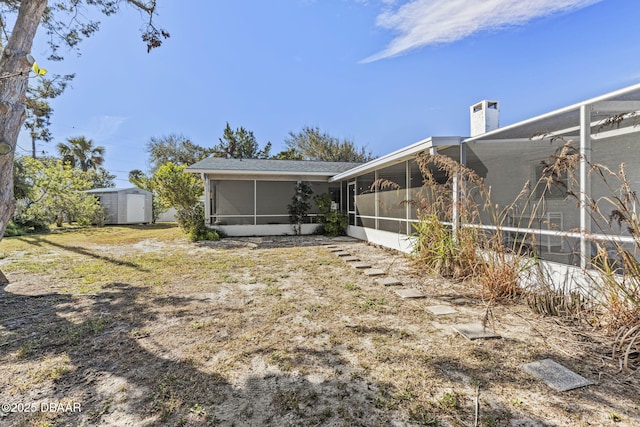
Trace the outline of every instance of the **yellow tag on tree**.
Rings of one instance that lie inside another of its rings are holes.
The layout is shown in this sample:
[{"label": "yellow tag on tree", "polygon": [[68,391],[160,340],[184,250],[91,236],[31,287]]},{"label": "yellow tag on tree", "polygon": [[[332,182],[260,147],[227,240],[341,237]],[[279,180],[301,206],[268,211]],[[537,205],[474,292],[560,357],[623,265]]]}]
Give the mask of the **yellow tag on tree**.
[{"label": "yellow tag on tree", "polygon": [[47,72],[47,70],[43,68],[41,68],[34,62],[32,66],[32,70],[39,76],[44,76]]}]

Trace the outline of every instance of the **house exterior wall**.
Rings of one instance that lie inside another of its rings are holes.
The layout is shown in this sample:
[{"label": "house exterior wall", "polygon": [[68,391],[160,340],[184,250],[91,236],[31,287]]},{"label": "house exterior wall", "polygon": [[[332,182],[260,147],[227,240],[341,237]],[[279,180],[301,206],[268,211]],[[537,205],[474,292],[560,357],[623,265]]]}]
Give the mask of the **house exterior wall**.
[{"label": "house exterior wall", "polygon": [[[490,203],[487,203],[486,194],[474,193],[480,216],[474,219],[475,224],[566,232],[579,228],[579,210],[575,199],[566,193],[572,190],[577,193],[578,182],[571,183],[569,179],[561,181],[555,178],[548,188],[546,182],[539,181],[545,166],[563,145],[563,141],[548,142],[544,141],[512,142],[508,141],[500,142],[469,144],[466,148],[467,167],[475,171],[483,180],[484,187],[490,191]],[[525,238],[525,244],[533,249],[539,258],[566,263],[574,263],[578,261],[575,255],[579,241],[575,238],[534,234]],[[503,237],[508,244],[522,238],[522,233],[505,232]]]},{"label": "house exterior wall", "polygon": [[228,235],[237,236],[293,234],[294,231],[289,219],[288,207],[295,193],[295,189],[298,181],[305,181],[310,182],[313,193],[309,201],[310,207],[307,217],[302,227],[302,234],[312,234],[318,226],[318,217],[319,211],[313,200],[314,196],[325,193],[329,193],[330,186],[339,205],[340,189],[339,184],[329,185],[324,177],[323,181],[316,177],[302,175],[298,177],[286,176],[262,175],[235,179],[220,174],[206,174],[205,179],[206,192],[205,209],[207,225],[221,230]]},{"label": "house exterior wall", "polygon": [[[386,232],[405,237],[412,234],[414,230],[413,224],[417,222],[421,207],[431,202],[432,195],[423,185],[423,176],[413,154],[405,159],[396,159],[391,163],[381,163],[378,167],[355,176],[349,177],[341,181],[345,210],[349,217],[350,232],[355,237],[371,236],[376,235],[372,230]],[[440,153],[455,160],[460,160],[460,146],[450,146],[438,148]],[[446,181],[445,173],[433,169],[432,174],[437,181]],[[351,190],[353,194],[350,201],[349,193]]]},{"label": "house exterior wall", "polygon": [[[576,164],[573,171],[554,178],[547,188],[546,182],[538,183],[545,168],[571,139],[532,138],[515,140],[482,141],[466,146],[462,158],[456,148],[437,149],[439,153],[457,161],[464,160],[467,166],[478,174],[489,191],[491,203],[487,204],[485,196],[481,196],[470,182],[458,183],[462,192],[458,197],[470,196],[471,202],[469,207],[478,209],[478,217],[464,216],[457,227],[476,226],[490,234],[499,226],[506,243],[522,241],[531,249],[551,277],[569,274],[567,268],[581,266],[580,211],[578,196],[582,187]],[[341,183],[349,217],[348,235],[410,253],[412,246],[410,236],[422,205],[433,201],[434,196],[429,189],[422,186],[422,175],[415,161],[410,159],[399,162],[395,159],[356,176],[349,177]],[[591,220],[591,230],[596,234],[610,234],[631,238],[624,225],[618,225],[609,218],[614,208],[609,202],[613,195],[612,188],[619,188],[619,165],[631,161],[630,154],[637,151],[638,131],[609,136],[594,134],[591,144],[591,162],[610,168],[604,173],[606,182],[600,174],[594,172],[588,175],[592,198],[597,201],[600,219]],[[627,167],[624,172],[633,192],[640,193],[640,167]],[[604,244],[601,236],[590,236],[590,249],[586,257],[594,257],[597,245]],[[432,170],[436,182],[447,181],[441,171]],[[574,138],[573,143],[578,150],[580,141]],[[449,187],[451,203],[454,198],[453,189]],[[353,191],[353,201],[349,201],[349,191]],[[633,245],[628,243],[629,250],[634,250]]]}]

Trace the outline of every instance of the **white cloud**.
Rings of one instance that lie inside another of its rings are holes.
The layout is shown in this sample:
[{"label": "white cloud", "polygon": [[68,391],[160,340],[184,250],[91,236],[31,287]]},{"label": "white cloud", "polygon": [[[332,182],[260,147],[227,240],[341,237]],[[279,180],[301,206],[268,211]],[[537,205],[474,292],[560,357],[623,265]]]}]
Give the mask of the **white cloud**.
[{"label": "white cloud", "polygon": [[127,118],[118,116],[102,115],[103,116],[92,117],[84,127],[86,128],[86,137],[93,140],[97,144],[104,142],[116,135]]},{"label": "white cloud", "polygon": [[535,18],[582,8],[603,0],[412,0],[395,10],[389,10],[380,14],[377,19],[377,25],[390,30],[398,34],[385,49],[361,61],[366,63],[398,55],[428,45],[454,42],[482,30],[497,29],[522,24]]}]

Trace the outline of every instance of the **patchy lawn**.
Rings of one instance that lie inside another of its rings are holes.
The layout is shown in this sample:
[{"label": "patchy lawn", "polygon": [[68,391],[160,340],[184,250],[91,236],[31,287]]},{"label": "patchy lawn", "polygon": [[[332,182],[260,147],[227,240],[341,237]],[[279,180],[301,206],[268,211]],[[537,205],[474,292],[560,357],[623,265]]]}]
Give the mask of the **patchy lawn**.
[{"label": "patchy lawn", "polygon": [[[92,229],[4,239],[0,244],[0,268],[10,281],[0,292],[0,403],[11,405],[0,410],[0,426],[129,426],[166,425],[283,426],[318,425],[337,426],[474,425],[477,411],[480,426],[563,426],[640,425],[640,380],[638,372],[621,371],[609,359],[609,341],[592,331],[552,318],[539,318],[523,305],[485,307],[471,284],[457,284],[419,274],[405,256],[355,240],[308,237],[231,238],[211,243],[189,244],[172,225]],[[549,357],[596,383],[588,387],[559,394],[521,370],[520,365]],[[323,245],[330,242],[428,295],[426,299],[404,300],[352,267]],[[470,341],[452,332],[451,324],[484,320],[503,337],[499,339]],[[426,307],[446,303],[458,311],[448,316],[433,316]]]}]

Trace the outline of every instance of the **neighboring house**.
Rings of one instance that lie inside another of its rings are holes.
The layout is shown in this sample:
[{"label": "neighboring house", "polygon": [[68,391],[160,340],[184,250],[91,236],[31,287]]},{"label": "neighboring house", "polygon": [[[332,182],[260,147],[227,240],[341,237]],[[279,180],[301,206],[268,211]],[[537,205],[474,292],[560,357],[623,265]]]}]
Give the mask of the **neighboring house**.
[{"label": "neighboring house", "polygon": [[140,224],[152,222],[152,193],[148,191],[135,187],[128,188],[107,188],[88,190],[87,193],[91,194],[97,198],[105,213],[105,224]]},{"label": "neighboring house", "polygon": [[[530,202],[515,205],[502,231],[534,234],[537,255],[543,260],[584,267],[593,255],[593,241],[610,238],[605,229],[592,220],[585,206],[568,196],[570,192],[585,202],[588,197],[597,200],[612,195],[605,185],[589,173],[589,163],[605,164],[616,173],[621,163],[626,163],[629,181],[637,192],[640,187],[640,85],[635,85],[510,125],[499,128],[499,102],[483,101],[470,107],[471,137],[431,137],[364,164],[353,165],[287,161],[216,159],[207,159],[186,170],[201,173],[206,183],[207,225],[222,227],[230,234],[288,234],[286,206],[291,199],[296,180],[313,181],[317,192],[329,192],[339,208],[348,214],[349,222],[347,233],[351,236],[408,252],[412,246],[412,224],[418,220],[416,209],[409,201],[424,198],[423,177],[414,159],[419,152],[430,152],[447,156],[474,170],[491,190],[492,200],[500,209],[510,205],[524,188]],[[582,156],[576,176],[576,188],[555,188],[550,191],[534,185],[544,168],[543,164],[569,139]],[[483,214],[481,222],[472,225],[453,222],[452,227],[473,226],[491,231],[497,229],[488,214]],[[395,182],[393,188],[371,185],[381,179]],[[619,240],[633,242],[623,229]],[[518,218],[525,218],[533,214],[533,220],[523,224]],[[274,222],[279,227],[256,227]],[[251,226],[241,232],[244,223]],[[451,198],[456,201],[457,195],[454,191]],[[437,179],[442,172],[434,171]]]}]

